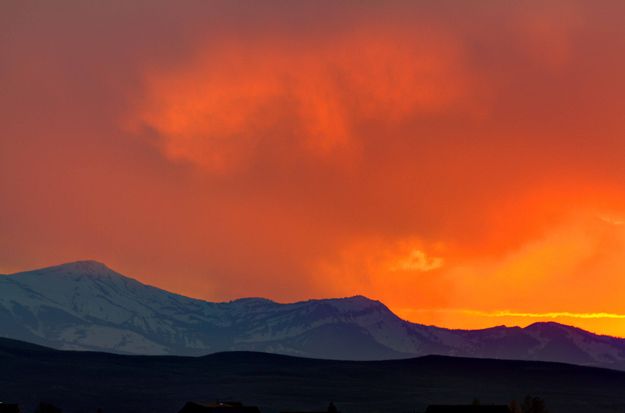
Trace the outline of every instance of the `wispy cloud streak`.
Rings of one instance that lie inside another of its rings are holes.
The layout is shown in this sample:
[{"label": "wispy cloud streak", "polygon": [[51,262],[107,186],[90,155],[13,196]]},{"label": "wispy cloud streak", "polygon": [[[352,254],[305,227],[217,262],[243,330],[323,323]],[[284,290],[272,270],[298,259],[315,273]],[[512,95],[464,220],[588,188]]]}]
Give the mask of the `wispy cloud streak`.
[{"label": "wispy cloud streak", "polygon": [[504,317],[527,318],[552,319],[563,318],[586,319],[625,319],[625,314],[602,312],[583,313],[577,312],[560,311],[556,312],[521,312],[506,310],[486,311],[467,309],[455,309],[451,308],[431,309],[417,309],[405,308],[400,310],[404,314],[417,313],[452,313],[483,317]]}]

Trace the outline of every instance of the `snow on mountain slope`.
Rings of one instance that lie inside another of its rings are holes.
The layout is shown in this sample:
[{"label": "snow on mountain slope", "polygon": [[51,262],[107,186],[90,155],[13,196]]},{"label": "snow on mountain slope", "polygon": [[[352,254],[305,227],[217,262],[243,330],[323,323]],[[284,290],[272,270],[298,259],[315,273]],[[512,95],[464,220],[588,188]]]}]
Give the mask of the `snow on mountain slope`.
[{"label": "snow on mountain slope", "polygon": [[221,303],[215,303],[189,298],[146,285],[117,273],[94,260],[73,263],[0,277],[0,335],[63,349],[96,350],[135,354],[165,354],[196,355],[229,350],[252,350],[304,356],[343,359],[389,359],[432,354],[557,361],[625,368],[625,340],[595,335],[575,328],[552,323],[537,323],[524,329],[503,327],[472,331],[452,330],[410,323],[399,318],[382,303],[361,296],[280,304],[261,298],[249,298]]}]

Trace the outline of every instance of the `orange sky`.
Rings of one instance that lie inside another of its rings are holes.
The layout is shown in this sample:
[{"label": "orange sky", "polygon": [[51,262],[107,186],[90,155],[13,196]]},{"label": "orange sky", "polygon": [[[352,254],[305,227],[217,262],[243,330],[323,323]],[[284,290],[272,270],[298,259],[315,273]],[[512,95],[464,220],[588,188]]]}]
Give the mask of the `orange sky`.
[{"label": "orange sky", "polygon": [[80,259],[97,259],[122,272],[162,288],[209,300],[227,300],[243,296],[262,296],[282,301],[361,294],[381,300],[403,317],[417,322],[464,328],[553,320],[608,334],[625,336],[625,47],[624,3],[617,1],[454,2],[378,1],[192,1],[182,2],[3,2],[0,6],[0,195],[0,272],[6,273]]}]

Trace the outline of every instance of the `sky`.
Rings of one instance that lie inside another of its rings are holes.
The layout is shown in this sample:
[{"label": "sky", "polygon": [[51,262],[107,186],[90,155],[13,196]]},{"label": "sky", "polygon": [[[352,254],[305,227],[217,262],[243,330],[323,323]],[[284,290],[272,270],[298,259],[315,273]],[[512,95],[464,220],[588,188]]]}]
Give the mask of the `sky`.
[{"label": "sky", "polygon": [[260,295],[280,302],[361,294],[382,301],[394,312],[410,321],[456,328],[481,328],[496,325],[526,325],[536,321],[555,321],[625,338],[625,27],[622,23],[625,3],[618,1],[324,1],[263,0],[60,2],[10,0],[0,3],[0,273],[9,273],[83,259],[94,259],[143,282],[190,296],[217,301]]}]

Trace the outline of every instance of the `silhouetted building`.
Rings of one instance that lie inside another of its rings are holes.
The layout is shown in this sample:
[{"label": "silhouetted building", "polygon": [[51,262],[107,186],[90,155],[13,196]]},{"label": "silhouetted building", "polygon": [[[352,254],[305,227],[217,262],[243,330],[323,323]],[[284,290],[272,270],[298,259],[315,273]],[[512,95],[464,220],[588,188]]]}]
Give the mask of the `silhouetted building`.
[{"label": "silhouetted building", "polygon": [[330,402],[327,409],[324,411],[284,411],[280,413],[339,413],[336,407],[333,402]]},{"label": "silhouetted building", "polygon": [[179,413],[260,413],[259,407],[254,406],[246,406],[238,402],[205,402],[194,401],[186,403]]},{"label": "silhouetted building", "polygon": [[0,402],[0,413],[20,413],[19,405],[17,404],[8,403],[4,403]]},{"label": "silhouetted building", "polygon": [[426,413],[511,413],[509,407],[506,405],[480,405],[475,404],[471,405],[431,405],[427,408]]}]

